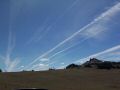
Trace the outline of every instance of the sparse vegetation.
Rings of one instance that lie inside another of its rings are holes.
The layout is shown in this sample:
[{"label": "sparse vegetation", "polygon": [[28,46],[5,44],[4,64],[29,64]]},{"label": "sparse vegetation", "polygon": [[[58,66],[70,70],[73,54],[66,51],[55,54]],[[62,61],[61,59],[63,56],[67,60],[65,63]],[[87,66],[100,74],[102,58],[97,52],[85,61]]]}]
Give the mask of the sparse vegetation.
[{"label": "sparse vegetation", "polygon": [[[37,71],[31,70],[33,71],[26,71],[13,73],[0,73],[0,90],[15,90],[18,88],[45,88],[49,90],[120,90],[120,69],[116,69],[119,68],[120,68],[120,62],[113,62],[103,61],[93,58],[81,65],[71,64],[66,67],[66,69],[61,70],[57,70],[53,68],[51,68],[47,71]],[[111,69],[112,70],[107,70],[107,69]]]},{"label": "sparse vegetation", "polygon": [[49,71],[53,71],[57,69],[54,68],[49,68]]},{"label": "sparse vegetation", "polygon": [[32,70],[33,73],[35,70]]},{"label": "sparse vegetation", "polygon": [[103,62],[99,64],[97,64],[97,68],[100,69],[112,69],[113,67],[112,62],[104,61],[106,62]]},{"label": "sparse vegetation", "polygon": [[115,62],[107,61],[99,60],[95,58],[90,59],[89,61],[87,61],[81,65],[71,64],[66,67],[66,69],[80,68],[81,67],[86,68],[90,68],[103,69],[120,69],[120,62]]},{"label": "sparse vegetation", "polygon": [[0,69],[0,72],[2,72],[2,69]]},{"label": "sparse vegetation", "polygon": [[70,69],[50,71],[32,72],[31,71],[25,72],[7,73],[0,73],[0,90],[16,90],[18,88],[45,88],[49,90],[120,90],[120,71],[119,69],[115,69],[107,70],[103,69],[103,70],[91,68],[81,68],[79,69]]}]

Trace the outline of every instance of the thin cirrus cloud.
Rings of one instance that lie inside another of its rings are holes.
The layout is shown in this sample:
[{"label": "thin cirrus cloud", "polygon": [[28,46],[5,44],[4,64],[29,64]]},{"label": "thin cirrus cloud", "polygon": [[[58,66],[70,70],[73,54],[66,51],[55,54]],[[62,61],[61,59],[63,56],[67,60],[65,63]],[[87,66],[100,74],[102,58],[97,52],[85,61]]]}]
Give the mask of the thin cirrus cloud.
[{"label": "thin cirrus cloud", "polygon": [[13,37],[12,33],[12,29],[13,23],[21,9],[22,9],[23,2],[12,0],[10,2],[10,9],[9,22],[10,20],[9,25],[9,32],[8,41],[8,45],[5,57],[4,55],[1,56],[2,60],[6,61],[4,62],[5,66],[5,71],[6,71],[10,72],[15,70],[16,66],[18,65],[20,61],[19,58],[11,59],[11,56],[13,52],[13,50],[15,47],[15,37]]},{"label": "thin cirrus cloud", "polygon": [[41,40],[48,31],[49,28],[46,29],[47,25],[47,21],[49,20],[46,19],[43,24],[39,27],[38,27],[36,31],[31,38],[27,41],[25,45],[28,45],[32,43],[35,43]]},{"label": "thin cirrus cloud", "polygon": [[[96,38],[97,39],[102,38],[98,36],[100,36],[106,32],[107,31],[107,27],[106,23],[110,20],[111,20],[111,17],[115,15],[119,10],[120,9],[119,6],[113,7],[117,10],[114,10],[112,7],[111,10],[113,10],[108,12],[109,14],[106,13],[106,14],[102,14],[103,18],[104,16],[105,15],[109,16],[106,18],[106,17],[99,21],[103,21],[96,24],[90,26],[92,27],[85,30],[81,33],[79,34],[84,37],[86,38],[84,39],[81,41],[80,42],[80,43],[77,43],[60,51],[49,57],[52,58],[59,54],[72,48],[79,44],[83,44],[81,43],[83,42],[91,38]],[[96,18],[95,21],[97,20]]]},{"label": "thin cirrus cloud", "polygon": [[103,21],[107,21],[111,19],[111,17],[117,14],[120,10],[120,3],[119,2],[113,6],[106,11],[104,12],[96,18],[91,22],[82,28],[78,30],[78,31],[74,33],[69,37],[58,44],[54,47],[43,54],[39,56],[35,59],[34,58],[33,62],[30,63],[26,68],[30,67],[32,65],[36,62],[40,60],[42,58],[43,58],[58,48],[64,44],[65,44],[69,41],[74,38],[85,30],[88,29],[89,31],[89,28],[99,22],[103,22],[104,23]]},{"label": "thin cirrus cloud", "polygon": [[[38,70],[38,71],[42,69],[43,70],[48,70],[51,66],[52,65],[58,62],[56,61],[50,62],[50,60],[46,61],[41,61],[40,59],[40,63],[35,64],[31,66],[32,67],[25,70]],[[24,69],[22,68],[17,69],[21,71]]]},{"label": "thin cirrus cloud", "polygon": [[5,56],[1,56],[4,58],[2,59],[6,61],[4,62],[5,64],[5,70],[8,72],[15,71],[16,68],[20,61],[19,58],[12,59],[11,57],[13,50],[15,46],[15,38],[13,38],[12,33],[13,32],[9,31],[8,44],[7,51],[6,52],[6,56],[4,57]]},{"label": "thin cirrus cloud", "polygon": [[[40,59],[40,63],[34,64],[31,66],[32,67],[26,70],[30,70],[32,69],[37,70],[41,70],[41,68],[44,69],[44,70],[48,70],[51,66],[52,65],[58,62],[56,61],[54,61],[50,62],[50,58],[48,61],[41,61]],[[44,65],[41,65],[42,64]],[[45,68],[43,68],[43,67],[44,67]],[[21,68],[21,70],[22,70],[22,69]]]},{"label": "thin cirrus cloud", "polygon": [[[116,53],[120,54],[119,52],[115,52],[116,50],[120,50],[120,45],[116,45],[118,46],[115,46],[111,48],[107,49],[97,53],[90,55],[87,57],[82,58],[71,63],[82,64],[83,64],[83,63],[91,58],[103,57],[102,58],[102,59],[106,59],[107,60],[109,58],[106,58],[106,54],[110,54],[108,55],[114,54],[115,56]],[[109,60],[112,59],[113,60],[120,61],[120,57],[116,57],[112,58],[110,56]],[[66,67],[68,65],[63,65],[59,67],[58,68],[62,69]],[[104,56],[105,54],[105,58]]]},{"label": "thin cirrus cloud", "polygon": [[32,70],[30,69],[38,71],[41,70],[45,70],[49,69],[49,64],[39,63],[35,65],[34,65],[29,69],[26,70]]},{"label": "thin cirrus cloud", "polygon": [[82,63],[90,58],[93,58],[101,56],[108,53],[111,53],[116,50],[120,49],[120,45],[116,45],[118,46],[115,46],[111,48],[105,50],[98,53],[93,54],[89,56],[78,60],[73,63],[81,63],[82,61]]},{"label": "thin cirrus cloud", "polygon": [[120,51],[118,52],[119,51],[115,52],[114,52],[109,55],[120,55]]},{"label": "thin cirrus cloud", "polygon": [[88,39],[90,39],[86,37],[86,38],[81,40],[81,41],[71,45],[71,46],[68,47],[63,49],[63,50],[57,52],[49,57],[49,59],[51,59],[60,54],[64,52],[69,50],[79,44],[81,44]]},{"label": "thin cirrus cloud", "polygon": [[[38,27],[38,29],[36,31],[33,36],[26,42],[26,45],[32,44],[31,43],[39,42],[41,39],[46,36],[46,34],[52,29],[53,26],[55,26],[57,23],[66,13],[69,12],[77,3],[79,0],[75,0],[70,7],[66,8],[66,10],[61,15],[58,16],[58,18],[52,24],[48,25],[48,21],[49,21],[49,19],[46,19],[42,25],[42,26]],[[47,25],[48,25],[48,26]],[[47,27],[47,28],[46,28]]]},{"label": "thin cirrus cloud", "polygon": [[50,60],[47,58],[43,58],[39,60],[42,62],[46,62]]},{"label": "thin cirrus cloud", "polygon": [[63,49],[63,50],[57,52],[49,57],[49,59],[51,59],[60,54],[71,49],[72,48],[83,43],[85,41],[91,38],[93,38],[98,39],[100,35],[101,35],[108,30],[107,29],[105,26],[106,25],[101,25],[99,22],[99,25],[94,25],[90,28],[89,28],[81,33],[80,34],[79,36],[81,36],[85,38],[81,40],[78,40],[80,41],[68,47]]}]

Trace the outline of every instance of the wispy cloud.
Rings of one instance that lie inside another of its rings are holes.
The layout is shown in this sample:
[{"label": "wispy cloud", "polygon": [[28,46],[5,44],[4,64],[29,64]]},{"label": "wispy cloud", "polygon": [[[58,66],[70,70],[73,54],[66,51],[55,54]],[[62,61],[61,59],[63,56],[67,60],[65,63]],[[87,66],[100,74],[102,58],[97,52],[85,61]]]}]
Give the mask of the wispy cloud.
[{"label": "wispy cloud", "polygon": [[9,8],[9,13],[10,11],[9,18],[9,22],[10,20],[9,24],[11,25],[9,25],[11,28],[16,19],[22,9],[22,7],[23,9],[25,4],[23,0],[9,0],[10,3]]},{"label": "wispy cloud", "polygon": [[40,61],[42,62],[46,62],[50,60],[51,59],[45,58],[41,58]]},{"label": "wispy cloud", "polygon": [[5,70],[9,72],[12,71],[13,71],[13,70],[17,65],[19,61],[18,59],[12,60],[11,61],[11,57],[14,47],[15,49],[15,38],[12,34],[12,29],[13,23],[17,15],[21,8],[22,3],[19,3],[13,0],[11,0],[10,3],[10,7],[9,22],[9,29],[8,27],[9,30],[8,35],[9,33],[8,38],[8,44],[6,54],[5,56],[2,56],[4,61],[6,62],[4,62],[5,64]]},{"label": "wispy cloud", "polygon": [[60,54],[66,51],[67,51],[72,48],[78,45],[79,44],[81,44],[88,39],[87,36],[86,38],[81,40],[81,41],[70,46],[64,49],[57,52],[49,57],[49,59],[51,59]]},{"label": "wispy cloud", "polygon": [[0,54],[0,59],[2,60],[6,59],[1,55]]},{"label": "wispy cloud", "polygon": [[113,52],[108,55],[120,55],[120,51],[116,51],[118,52]]},{"label": "wispy cloud", "polygon": [[82,63],[80,62],[84,63],[82,62],[89,60],[91,58],[97,58],[99,56],[106,55],[104,54],[110,53],[116,50],[120,49],[120,45],[116,45],[118,46],[115,46],[111,48],[105,50],[98,53],[93,54],[89,56],[78,60],[73,63]]},{"label": "wispy cloud", "polygon": [[33,36],[24,44],[27,45],[28,45],[32,43],[36,43],[41,40],[44,36],[49,30],[49,28],[46,28],[47,26],[48,19],[47,19],[43,22],[44,23],[40,25],[37,29],[37,31],[36,29],[34,34],[33,32]]},{"label": "wispy cloud", "polygon": [[81,44],[87,40],[91,38],[95,38],[96,39],[100,38],[105,31],[107,31],[106,27],[104,27],[106,26],[102,24],[101,26],[101,23],[98,24],[100,25],[94,25],[90,28],[88,28],[88,29],[83,31],[83,32],[79,34],[81,36],[85,38],[81,40],[80,40],[74,44],[72,44],[72,45],[68,47],[63,49],[63,50],[57,52],[49,57],[49,59],[50,59],[64,52],[69,50],[74,47]]},{"label": "wispy cloud", "polygon": [[[20,67],[19,70],[19,71],[26,70],[49,70],[47,69],[52,68],[51,65],[55,65],[54,64],[58,62],[56,61],[52,61],[52,63],[49,59],[49,61],[40,61],[35,64],[31,65],[31,67],[29,68]],[[43,64],[45,65],[40,65]]]},{"label": "wispy cloud", "polygon": [[[72,48],[73,47],[74,47],[79,44],[83,44],[81,43],[83,42],[91,38],[96,38],[97,39],[101,38],[102,35],[107,31],[107,27],[106,22],[107,22],[112,19],[110,18],[115,15],[118,11],[120,11],[119,5],[117,6],[112,7],[110,10],[108,10],[107,14],[106,12],[101,15],[102,18],[103,16],[102,20],[97,20],[101,18],[99,16],[98,19],[96,17],[95,21],[99,21],[96,25],[96,23],[92,25],[90,25],[92,26],[86,29],[82,32],[78,35],[80,35],[84,37],[84,38],[86,38],[81,41],[80,42],[80,43],[77,43],[60,51],[56,53],[49,57],[52,58],[56,56],[56,55],[61,54],[61,53],[66,51]],[[106,15],[110,17],[108,17],[106,19]]]},{"label": "wispy cloud", "polygon": [[15,45],[15,41],[12,40],[12,33],[13,32],[9,31],[8,44],[6,55],[5,60],[6,69],[8,69],[11,62],[10,57],[13,49]]},{"label": "wispy cloud", "polygon": [[35,65],[34,65],[29,69],[26,70],[32,70],[32,69],[37,71],[42,70],[48,70],[49,68],[49,64],[40,63]]},{"label": "wispy cloud", "polygon": [[97,39],[101,38],[101,35],[102,37],[104,33],[108,31],[107,27],[109,26],[106,25],[106,21],[101,21],[103,22],[100,22],[96,24],[91,25],[91,27],[85,30],[81,33],[79,34],[82,36],[86,38],[92,38]]},{"label": "wispy cloud", "polygon": [[15,46],[15,38],[13,38],[12,33],[13,32],[9,31],[8,44],[6,55],[5,57],[3,56],[4,61],[5,59],[5,64],[6,68],[5,66],[6,71],[11,72],[9,71],[14,71],[17,65],[19,64],[20,60],[17,58],[13,60],[11,58],[12,52]]},{"label": "wispy cloud", "polygon": [[62,65],[56,68],[59,69],[63,69],[69,64],[64,64]]},{"label": "wispy cloud", "polygon": [[107,53],[103,55],[102,55],[99,57],[105,60],[118,61],[120,61],[120,48],[116,50],[109,53]]},{"label": "wispy cloud", "polygon": [[12,60],[11,59],[7,65],[8,67],[6,69],[8,72],[15,71],[17,66],[20,62],[20,60],[16,58],[17,59]]},{"label": "wispy cloud", "polygon": [[[43,58],[58,48],[69,41],[74,38],[85,30],[89,28],[93,25],[97,23],[98,22],[103,22],[104,23],[106,21],[110,20],[112,16],[116,15],[120,10],[120,3],[118,3],[116,4],[110,8],[106,11],[104,12],[96,18],[91,22],[76,32],[72,34],[72,35],[61,42],[54,47],[43,54],[38,57],[34,60],[32,60],[34,61],[30,63],[27,67],[27,68],[42,58]],[[97,35],[97,33],[92,33],[94,36],[94,34]],[[87,33],[89,33],[88,31]]]},{"label": "wispy cloud", "polygon": [[61,18],[75,6],[79,0],[75,0],[70,7],[66,8],[65,13],[64,11],[61,15],[60,14],[57,18],[52,24],[48,25],[48,21],[50,20],[46,19],[42,25],[43,26],[38,27],[38,28],[34,34],[26,43],[27,45],[32,43],[39,42],[42,38],[46,36],[46,35],[57,23]]}]

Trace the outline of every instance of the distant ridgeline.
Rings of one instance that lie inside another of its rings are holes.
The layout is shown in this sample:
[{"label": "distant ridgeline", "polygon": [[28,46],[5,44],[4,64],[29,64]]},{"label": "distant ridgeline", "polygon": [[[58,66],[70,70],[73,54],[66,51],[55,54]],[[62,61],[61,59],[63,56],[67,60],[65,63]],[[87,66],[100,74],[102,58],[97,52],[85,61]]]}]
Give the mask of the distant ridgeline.
[{"label": "distant ridgeline", "polygon": [[89,61],[87,61],[81,65],[73,64],[68,65],[66,68],[67,69],[79,68],[77,69],[81,68],[91,68],[104,69],[120,69],[120,62],[115,62],[107,61],[99,60],[95,58],[90,59]]}]

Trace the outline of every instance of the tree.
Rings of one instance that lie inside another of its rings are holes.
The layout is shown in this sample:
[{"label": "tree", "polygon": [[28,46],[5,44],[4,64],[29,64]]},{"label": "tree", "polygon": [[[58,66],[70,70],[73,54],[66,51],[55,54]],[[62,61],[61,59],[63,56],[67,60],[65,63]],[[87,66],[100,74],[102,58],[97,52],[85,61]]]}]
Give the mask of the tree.
[{"label": "tree", "polygon": [[34,70],[31,71],[34,72]]},{"label": "tree", "polygon": [[49,71],[53,71],[56,70],[54,67],[53,68],[49,68]]},{"label": "tree", "polygon": [[2,69],[0,69],[0,72],[2,72]]}]

